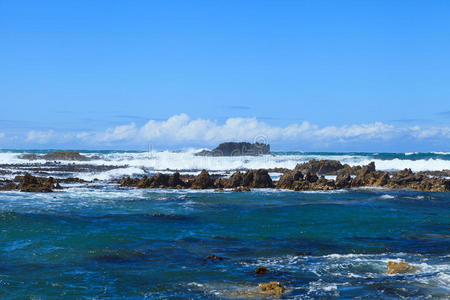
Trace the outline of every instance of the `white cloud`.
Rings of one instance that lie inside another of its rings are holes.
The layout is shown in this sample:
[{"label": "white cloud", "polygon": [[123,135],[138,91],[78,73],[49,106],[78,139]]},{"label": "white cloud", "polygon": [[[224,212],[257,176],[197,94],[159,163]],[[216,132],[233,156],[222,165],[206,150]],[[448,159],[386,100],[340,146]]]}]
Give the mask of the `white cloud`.
[{"label": "white cloud", "polygon": [[0,138],[4,138],[5,136],[5,134],[1,132],[0,133]]},{"label": "white cloud", "polygon": [[26,141],[31,142],[35,142],[40,144],[44,144],[50,141],[57,136],[54,130],[42,131],[38,131],[32,130],[28,132],[26,139]]},{"label": "white cloud", "polygon": [[153,142],[170,145],[185,143],[194,143],[213,144],[219,142],[234,140],[241,140],[252,141],[259,137],[264,138],[268,141],[289,142],[301,141],[322,142],[326,143],[335,142],[345,142],[355,140],[370,140],[374,139],[387,140],[403,137],[418,138],[428,138],[433,137],[450,138],[450,128],[446,127],[440,128],[423,128],[417,127],[406,128],[398,127],[380,122],[365,124],[355,124],[351,125],[319,127],[306,121],[299,123],[292,124],[286,127],[273,126],[253,118],[230,118],[221,124],[214,120],[202,119],[192,119],[186,114],[175,115],[164,121],[150,120],[141,127],[137,127],[135,123],[114,127],[103,132],[91,133],[79,133],[77,137],[86,141],[97,142],[115,142],[120,141]]},{"label": "white cloud", "polygon": [[45,131],[30,131],[25,141],[43,144],[54,142],[69,141],[86,145],[139,145],[150,143],[155,145],[168,146],[181,145],[185,146],[196,145],[213,145],[225,141],[266,141],[270,143],[285,144],[300,144],[321,146],[328,146],[341,143],[365,141],[370,143],[375,142],[396,141],[400,139],[408,139],[418,141],[426,139],[436,139],[445,140],[450,139],[450,127],[431,127],[423,128],[418,126],[410,127],[399,127],[379,122],[364,124],[356,124],[340,126],[331,126],[321,127],[306,121],[283,127],[270,125],[255,118],[230,118],[221,124],[217,120],[201,119],[191,119],[187,114],[177,114],[163,121],[150,120],[142,126],[138,126],[134,123],[117,126],[103,131],[82,132],[74,133],[57,133],[53,130]]}]

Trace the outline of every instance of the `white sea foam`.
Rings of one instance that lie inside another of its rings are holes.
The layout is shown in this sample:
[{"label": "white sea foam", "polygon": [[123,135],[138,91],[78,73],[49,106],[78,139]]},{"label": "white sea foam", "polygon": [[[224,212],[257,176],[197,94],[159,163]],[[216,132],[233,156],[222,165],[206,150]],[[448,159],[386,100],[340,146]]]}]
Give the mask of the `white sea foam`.
[{"label": "white sea foam", "polygon": [[[126,169],[128,173],[121,171],[123,175],[131,175],[139,169],[144,169],[150,171],[157,171],[178,170],[193,171],[205,169],[212,171],[232,171],[237,169],[282,168],[286,168],[293,169],[298,163],[302,163],[313,159],[325,159],[338,160],[352,166],[361,165],[365,165],[373,161],[378,170],[401,170],[406,168],[410,168],[415,172],[420,171],[450,169],[450,160],[434,158],[413,160],[396,158],[392,159],[382,159],[365,155],[356,155],[351,154],[345,155],[304,154],[286,155],[243,156],[239,157],[212,157],[196,156],[195,154],[198,150],[191,149],[186,151],[178,152],[165,151],[141,152],[118,152],[102,153],[94,152],[82,154],[94,159],[88,162],[82,161],[61,161],[61,164],[68,164],[117,165],[130,167]],[[21,159],[19,157],[22,153],[4,151],[0,153],[0,164],[35,163],[43,163],[47,162],[43,160],[30,161]],[[91,177],[93,178],[101,176],[105,178],[112,178],[114,172]],[[141,170],[136,174],[142,174]]]},{"label": "white sea foam", "polygon": [[77,177],[84,180],[90,181],[95,179],[102,180],[108,180],[118,178],[122,178],[120,177],[127,176],[144,175],[145,173],[143,169],[135,167],[129,167],[125,168],[121,168],[109,170],[104,172],[96,173],[80,173]]}]

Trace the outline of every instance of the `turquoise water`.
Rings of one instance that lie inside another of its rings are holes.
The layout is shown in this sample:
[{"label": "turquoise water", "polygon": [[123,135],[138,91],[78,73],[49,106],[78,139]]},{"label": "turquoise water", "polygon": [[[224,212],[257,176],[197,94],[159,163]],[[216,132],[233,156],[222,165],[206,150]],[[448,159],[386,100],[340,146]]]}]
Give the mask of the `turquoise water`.
[{"label": "turquoise water", "polygon": [[[64,192],[49,194],[28,194],[16,192],[0,192],[0,297],[17,299],[80,298],[127,298],[131,299],[154,298],[244,298],[245,292],[256,291],[257,284],[274,280],[284,283],[289,290],[282,299],[337,298],[394,299],[400,297],[421,298],[428,295],[444,298],[450,296],[450,198],[448,193],[429,193],[409,191],[359,190],[328,192],[280,192],[269,190],[258,190],[247,193],[225,193],[153,190],[119,190],[112,183],[98,186],[74,186]],[[388,260],[404,261],[419,267],[420,271],[414,274],[386,275],[386,264]],[[255,275],[252,270],[261,265],[266,266],[274,272],[264,275]],[[220,261],[209,261],[204,258],[212,253],[224,258]]]}]

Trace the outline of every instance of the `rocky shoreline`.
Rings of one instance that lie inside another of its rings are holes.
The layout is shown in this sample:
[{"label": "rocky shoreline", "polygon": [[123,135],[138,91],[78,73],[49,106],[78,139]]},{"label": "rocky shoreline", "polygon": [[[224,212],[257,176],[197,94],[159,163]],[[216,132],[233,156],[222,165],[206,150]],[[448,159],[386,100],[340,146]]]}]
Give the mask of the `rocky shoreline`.
[{"label": "rocky shoreline", "polygon": [[[272,188],[299,191],[317,191],[367,187],[382,187],[392,189],[410,189],[422,191],[450,192],[450,179],[439,177],[433,177],[422,172],[414,173],[409,169],[393,172],[377,171],[373,162],[365,166],[356,166],[342,165],[339,161],[325,160],[313,160],[306,163],[298,164],[293,170],[285,171],[278,181],[273,181],[267,169],[251,170],[244,172],[237,171],[228,178],[220,175],[211,175],[204,169],[198,176],[188,175],[181,175],[177,171],[173,175],[158,173],[150,177],[134,178],[124,177],[117,182],[122,186],[141,188],[209,189],[214,189],[219,191],[223,189],[231,189],[235,191],[247,191],[253,188]],[[335,175],[336,179],[327,179],[324,175]]]},{"label": "rocky shoreline", "polygon": [[[224,174],[209,174],[207,170],[202,170],[199,175],[181,175],[178,171],[171,174],[158,173],[149,177],[122,177],[121,179],[112,181],[123,187],[131,187],[141,189],[163,188],[168,189],[213,189],[217,191],[228,190],[238,192],[244,192],[256,188],[271,188],[296,191],[323,191],[367,187],[380,187],[390,189],[409,189],[421,191],[444,192],[450,192],[450,179],[447,177],[449,170],[431,173],[421,172],[415,173],[408,169],[394,172],[378,171],[373,162],[365,166],[351,166],[332,160],[312,160],[305,163],[299,164],[292,170],[283,169],[279,170],[261,169],[257,170],[237,171],[228,177]],[[77,178],[36,177],[27,173],[23,176],[17,176],[13,179],[0,181],[0,190],[19,190],[25,192],[51,192],[56,189],[61,189],[60,183],[83,183],[90,182]],[[282,175],[276,182],[268,173],[274,171],[281,171]],[[325,177],[335,176],[334,180]]]}]

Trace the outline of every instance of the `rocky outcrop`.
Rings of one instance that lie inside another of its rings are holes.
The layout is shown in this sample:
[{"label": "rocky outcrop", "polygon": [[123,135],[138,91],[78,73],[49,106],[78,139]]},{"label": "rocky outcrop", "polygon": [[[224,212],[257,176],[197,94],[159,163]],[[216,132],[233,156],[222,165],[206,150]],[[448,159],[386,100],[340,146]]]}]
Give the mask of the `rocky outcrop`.
[{"label": "rocky outcrop", "polygon": [[402,262],[387,261],[387,273],[390,274],[395,274],[412,273],[418,271],[419,269],[418,267],[412,266],[406,263]]},{"label": "rocky outcrop", "polygon": [[315,174],[309,171],[305,174],[295,169],[292,171],[284,174],[276,184],[276,188],[285,189],[300,191],[313,190],[330,190],[335,189],[335,184],[333,180],[328,180],[323,176],[319,177]]},{"label": "rocky outcrop", "polygon": [[20,181],[20,182],[17,187],[21,192],[40,192],[45,193],[52,192],[55,187],[55,180],[51,177],[47,178],[43,178],[35,177],[27,173],[22,177],[17,177],[16,176],[15,181]]},{"label": "rocky outcrop", "polygon": [[202,170],[198,176],[186,175],[182,176],[177,172],[172,175],[158,173],[151,177],[136,178],[124,177],[118,181],[120,185],[125,186],[141,188],[179,188],[202,189],[216,189],[219,191],[224,188],[231,188],[237,191],[248,191],[252,188],[270,188],[274,186],[270,176],[266,170],[260,169],[262,170],[250,170],[244,173],[237,171],[229,179],[210,175],[207,170]]},{"label": "rocky outcrop", "polygon": [[279,283],[280,282],[273,282],[275,281],[267,283],[262,283],[258,285],[258,287],[259,291],[265,294],[274,295],[280,295],[284,293],[285,292],[285,288],[284,285]]},{"label": "rocky outcrop", "polygon": [[21,159],[34,160],[41,159],[53,161],[61,160],[80,161],[88,161],[91,159],[81,154],[77,151],[72,151],[66,150],[68,151],[58,151],[49,153],[44,155],[32,154],[24,154],[20,157]]},{"label": "rocky outcrop", "polygon": [[294,170],[299,171],[303,173],[307,173],[310,172],[314,174],[327,175],[333,175],[337,173],[337,172],[345,167],[341,163],[341,162],[334,160],[312,160],[301,164],[297,164],[297,165]]},{"label": "rocky outcrop", "polygon": [[270,145],[261,143],[253,143],[253,144],[245,142],[227,142],[221,144],[212,151],[208,150],[204,150],[197,153],[196,155],[201,156],[254,156],[266,154],[270,154]]},{"label": "rocky outcrop", "polygon": [[[171,175],[158,173],[151,177],[135,178],[124,177],[118,182],[123,186],[130,186],[140,188],[181,188],[204,189],[213,189],[220,191],[227,189],[238,192],[243,192],[255,188],[274,188],[299,191],[320,190],[329,190],[375,186],[398,189],[405,188],[427,191],[433,191],[450,192],[450,180],[438,177],[431,177],[421,173],[414,173],[408,169],[396,172],[389,172],[377,171],[373,162],[365,166],[352,167],[333,163],[329,161],[316,161],[309,164],[302,164],[291,170],[284,173],[277,182],[273,182],[267,170],[263,169],[257,170],[249,170],[245,172],[237,171],[228,178],[218,175],[210,175],[205,169],[197,176],[175,174]],[[336,172],[336,180],[327,179],[318,172]]]},{"label": "rocky outcrop", "polygon": [[205,170],[202,170],[198,176],[195,179],[192,185],[192,188],[197,189],[203,189],[214,188],[214,182],[211,177],[209,173]]}]

